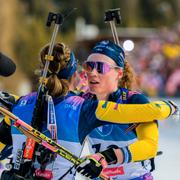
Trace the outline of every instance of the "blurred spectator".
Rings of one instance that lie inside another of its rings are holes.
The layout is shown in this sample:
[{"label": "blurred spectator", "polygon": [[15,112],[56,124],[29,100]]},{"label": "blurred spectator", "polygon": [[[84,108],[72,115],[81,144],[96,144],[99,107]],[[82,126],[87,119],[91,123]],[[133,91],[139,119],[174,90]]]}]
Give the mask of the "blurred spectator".
[{"label": "blurred spectator", "polygon": [[[180,23],[176,25],[170,29],[164,27],[158,30],[159,33],[153,37],[149,38],[144,37],[144,39],[139,40],[135,38],[133,40],[135,43],[135,47],[132,51],[127,53],[127,58],[129,62],[133,67],[137,75],[136,80],[137,78],[137,82],[135,85],[134,89],[142,89],[145,94],[149,96],[180,96]],[[94,45],[97,39],[90,42],[82,41],[83,48],[80,48],[80,44],[78,42],[77,50],[79,58],[83,61],[85,58],[80,57],[87,57],[88,47],[92,42]],[[83,80],[80,84],[82,84]]]},{"label": "blurred spectator", "polygon": [[166,92],[168,96],[180,96],[180,66],[179,69],[175,69],[168,79],[166,85]]},{"label": "blurred spectator", "polygon": [[160,30],[159,36],[153,39],[145,39],[140,42],[136,42],[134,51],[130,53],[134,54],[128,59],[133,66],[138,76],[140,86],[144,93],[150,96],[166,96],[164,95],[173,96],[180,96],[180,45],[179,41],[180,33],[180,25],[175,25],[174,29],[170,29],[164,28]]}]

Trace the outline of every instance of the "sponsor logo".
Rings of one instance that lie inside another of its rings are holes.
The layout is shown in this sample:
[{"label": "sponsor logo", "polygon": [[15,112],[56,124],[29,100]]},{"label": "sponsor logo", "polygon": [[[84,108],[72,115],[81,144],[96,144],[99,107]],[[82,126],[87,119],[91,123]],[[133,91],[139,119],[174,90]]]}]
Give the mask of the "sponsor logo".
[{"label": "sponsor logo", "polygon": [[36,169],[35,174],[37,175],[35,176],[42,177],[48,180],[52,180],[53,176],[52,171],[48,170],[41,171],[40,169]]},{"label": "sponsor logo", "polygon": [[103,169],[103,174],[106,174],[107,176],[111,176],[124,175],[125,174],[123,166],[118,167],[106,168]]}]

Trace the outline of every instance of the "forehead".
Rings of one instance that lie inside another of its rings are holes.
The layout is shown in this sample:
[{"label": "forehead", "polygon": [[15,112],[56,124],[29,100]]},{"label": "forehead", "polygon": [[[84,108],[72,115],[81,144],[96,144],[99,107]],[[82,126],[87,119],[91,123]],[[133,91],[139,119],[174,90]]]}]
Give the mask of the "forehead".
[{"label": "forehead", "polygon": [[98,62],[96,61],[101,62],[105,62],[112,65],[116,65],[116,62],[115,64],[114,60],[107,56],[103,54],[95,53],[94,53],[89,56],[88,57],[87,61],[91,61]]}]

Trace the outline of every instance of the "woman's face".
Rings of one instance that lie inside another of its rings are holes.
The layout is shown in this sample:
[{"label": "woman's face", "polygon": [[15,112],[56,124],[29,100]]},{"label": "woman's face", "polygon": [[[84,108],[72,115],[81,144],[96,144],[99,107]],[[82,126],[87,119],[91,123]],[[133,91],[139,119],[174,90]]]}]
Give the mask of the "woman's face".
[{"label": "woman's face", "polygon": [[106,99],[109,94],[117,90],[118,86],[119,79],[121,78],[123,74],[123,70],[117,67],[116,63],[110,58],[108,56],[101,54],[91,54],[88,58],[87,62],[88,61],[93,62],[102,62],[106,63],[111,66],[110,67],[109,71],[103,74],[99,73],[98,72],[95,67],[91,72],[87,72],[88,82],[89,87],[90,91],[98,97],[105,97],[100,99]]}]

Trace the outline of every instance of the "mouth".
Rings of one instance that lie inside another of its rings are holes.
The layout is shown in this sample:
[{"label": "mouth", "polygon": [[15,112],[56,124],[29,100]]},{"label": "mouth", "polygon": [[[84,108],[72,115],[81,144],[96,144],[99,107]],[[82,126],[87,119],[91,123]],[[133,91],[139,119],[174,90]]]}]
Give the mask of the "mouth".
[{"label": "mouth", "polygon": [[99,84],[99,82],[97,81],[90,81],[89,83],[93,85]]}]

